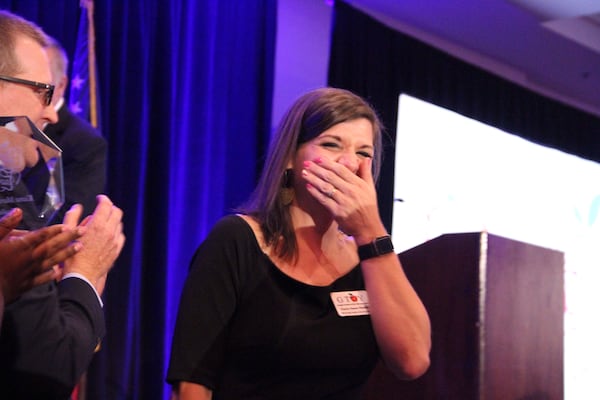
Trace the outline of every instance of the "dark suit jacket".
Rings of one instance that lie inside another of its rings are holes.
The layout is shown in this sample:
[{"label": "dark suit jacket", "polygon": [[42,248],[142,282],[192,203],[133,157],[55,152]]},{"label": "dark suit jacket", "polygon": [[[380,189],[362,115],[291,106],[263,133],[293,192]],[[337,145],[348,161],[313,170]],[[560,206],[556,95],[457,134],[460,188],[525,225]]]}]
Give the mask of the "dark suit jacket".
[{"label": "dark suit jacket", "polygon": [[106,332],[102,308],[93,289],[85,282],[77,278],[68,278],[57,284],[53,283],[40,286],[26,293],[19,299],[6,307],[0,335],[0,398],[33,400],[38,399],[67,399],[91,360],[97,345]]},{"label": "dark suit jacket", "polygon": [[61,223],[65,212],[75,203],[81,203],[84,207],[84,216],[92,213],[96,206],[96,195],[104,193],[106,180],[106,169],[107,143],[100,133],[86,121],[70,112],[66,104],[58,110],[59,121],[55,124],[48,125],[44,131],[63,151],[64,184],[66,201],[57,215],[53,218],[53,222]]},{"label": "dark suit jacket", "polygon": [[[57,284],[52,283],[32,289],[5,308],[0,335],[0,399],[67,399],[91,360],[95,349],[105,331],[103,312],[95,293],[87,283],[77,278],[69,278]],[[59,123],[47,127],[46,133],[63,151],[64,182],[66,202],[50,223],[61,222],[64,214],[73,203],[83,203],[85,215],[92,213],[96,205],[95,195],[104,192],[106,169],[106,142],[94,128],[82,119],[72,114],[63,106],[59,111]],[[34,175],[41,171],[40,182],[49,177],[44,160],[28,172]],[[40,184],[42,198],[47,184]]]}]

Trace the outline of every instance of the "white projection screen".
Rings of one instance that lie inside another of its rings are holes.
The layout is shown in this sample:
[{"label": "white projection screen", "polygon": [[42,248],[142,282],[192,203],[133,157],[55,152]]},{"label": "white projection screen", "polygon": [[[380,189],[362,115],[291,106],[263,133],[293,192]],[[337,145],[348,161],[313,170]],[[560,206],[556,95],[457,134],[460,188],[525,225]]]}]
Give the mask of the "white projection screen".
[{"label": "white projection screen", "polygon": [[600,357],[600,315],[597,308],[600,303],[600,164],[536,144],[450,111],[403,94],[400,98],[396,146],[392,236],[396,250],[400,252],[445,233],[475,232],[486,231],[493,234],[565,252],[565,287],[566,303],[564,320],[565,400],[600,398],[600,387],[596,384],[600,371],[597,361]]}]

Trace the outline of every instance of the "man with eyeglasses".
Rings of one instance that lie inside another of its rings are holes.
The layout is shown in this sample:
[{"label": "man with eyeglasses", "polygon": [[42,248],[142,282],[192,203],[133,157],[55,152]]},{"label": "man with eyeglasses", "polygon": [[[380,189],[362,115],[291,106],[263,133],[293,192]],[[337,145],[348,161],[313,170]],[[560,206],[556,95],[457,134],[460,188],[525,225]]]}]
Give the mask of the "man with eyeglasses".
[{"label": "man with eyeglasses", "polygon": [[27,86],[32,87],[38,96],[41,98],[44,105],[50,105],[53,99],[54,85],[19,78],[11,76],[0,75],[0,80],[1,80]]},{"label": "man with eyeglasses", "polygon": [[[64,226],[42,228],[41,232],[54,229],[60,233],[69,232],[73,235],[64,243],[41,235],[42,250],[39,244],[31,239],[32,234],[40,241],[40,231],[17,233],[11,230],[20,213],[4,216],[13,221],[2,224],[9,229],[6,236],[0,236],[0,291],[16,285],[15,281],[3,279],[5,271],[20,271],[14,265],[25,260],[28,267],[42,258],[47,273],[54,264],[64,261],[61,282],[52,281],[29,290],[5,307],[0,334],[0,398],[15,399],[66,399],[91,361],[94,352],[105,331],[105,327],[101,298],[108,273],[123,246],[125,238],[122,231],[122,211],[113,205],[108,197],[99,195],[97,208],[90,217],[79,224],[82,208],[79,204],[73,207],[65,214]],[[46,123],[56,123],[57,115],[51,104],[53,89],[49,64],[45,49],[48,40],[39,27],[11,13],[0,10],[0,116],[26,116],[41,130]]]},{"label": "man with eyeglasses", "polygon": [[[12,44],[14,48],[5,45],[0,48],[0,115],[7,116],[17,116],[24,115],[29,117],[36,125],[41,130],[46,123],[54,123],[58,121],[57,111],[50,107],[54,90],[54,86],[48,82],[52,81],[47,55],[40,43],[34,37],[33,31],[30,36],[25,34],[14,37]],[[12,29],[7,23],[5,28],[0,28],[0,37],[3,42],[7,42],[10,37],[10,33],[1,31]],[[12,50],[13,54],[6,54]]]}]

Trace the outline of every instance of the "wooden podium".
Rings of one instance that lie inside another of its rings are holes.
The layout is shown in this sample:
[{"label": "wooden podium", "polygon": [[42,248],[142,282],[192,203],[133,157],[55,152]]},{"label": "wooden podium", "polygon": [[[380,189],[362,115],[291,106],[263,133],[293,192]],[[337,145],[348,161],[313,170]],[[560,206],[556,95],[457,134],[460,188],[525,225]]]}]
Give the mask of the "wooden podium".
[{"label": "wooden podium", "polygon": [[428,311],[432,326],[431,366],[423,376],[413,381],[398,381],[380,364],[371,376],[363,396],[364,400],[546,400],[563,400],[563,361],[564,255],[560,252],[484,233],[446,234],[398,255],[407,275]]}]

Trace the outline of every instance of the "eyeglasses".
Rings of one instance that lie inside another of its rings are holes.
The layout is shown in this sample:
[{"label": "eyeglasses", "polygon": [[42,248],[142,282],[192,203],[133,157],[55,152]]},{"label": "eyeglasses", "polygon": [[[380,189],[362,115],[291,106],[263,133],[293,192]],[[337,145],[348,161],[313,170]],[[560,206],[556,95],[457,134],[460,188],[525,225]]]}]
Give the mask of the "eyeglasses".
[{"label": "eyeglasses", "polygon": [[45,106],[49,106],[51,104],[55,87],[54,85],[37,82],[8,76],[0,75],[0,80],[3,80],[9,82],[26,85],[37,89],[36,93],[43,95],[43,98]]}]

